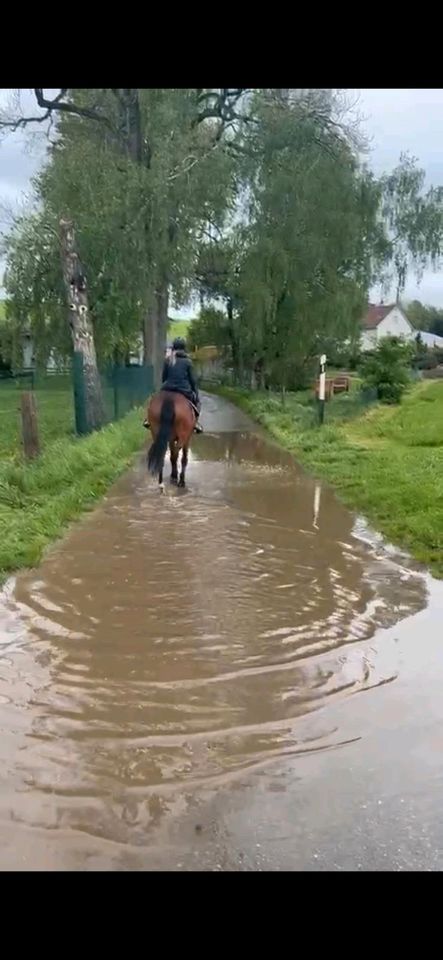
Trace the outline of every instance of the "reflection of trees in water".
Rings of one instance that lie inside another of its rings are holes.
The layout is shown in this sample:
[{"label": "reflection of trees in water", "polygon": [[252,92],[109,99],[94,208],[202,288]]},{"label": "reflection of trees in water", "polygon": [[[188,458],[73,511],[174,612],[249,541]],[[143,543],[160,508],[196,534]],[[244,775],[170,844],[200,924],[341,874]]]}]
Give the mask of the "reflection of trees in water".
[{"label": "reflection of trees in water", "polygon": [[240,462],[252,465],[257,462],[257,465],[294,467],[293,462],[289,454],[266,442],[258,435],[246,432],[228,432],[219,434],[205,434],[200,437],[198,444],[194,449],[194,454],[197,459],[220,461],[220,460]]}]

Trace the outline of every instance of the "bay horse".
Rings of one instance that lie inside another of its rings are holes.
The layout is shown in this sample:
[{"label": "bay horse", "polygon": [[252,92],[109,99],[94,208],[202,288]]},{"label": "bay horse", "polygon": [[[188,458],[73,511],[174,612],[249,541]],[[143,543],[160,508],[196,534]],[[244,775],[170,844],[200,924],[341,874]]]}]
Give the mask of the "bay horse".
[{"label": "bay horse", "polygon": [[[188,461],[188,453],[190,441],[196,422],[196,416],[192,406],[185,396],[177,392],[162,390],[151,397],[147,411],[147,419],[150,425],[153,442],[148,452],[147,462],[148,470],[153,476],[158,476],[159,484],[163,490],[163,474],[165,455],[169,444],[171,463],[171,474],[170,481],[180,487],[185,487],[185,474]],[[180,476],[178,474],[178,459],[180,450],[182,451]]]}]

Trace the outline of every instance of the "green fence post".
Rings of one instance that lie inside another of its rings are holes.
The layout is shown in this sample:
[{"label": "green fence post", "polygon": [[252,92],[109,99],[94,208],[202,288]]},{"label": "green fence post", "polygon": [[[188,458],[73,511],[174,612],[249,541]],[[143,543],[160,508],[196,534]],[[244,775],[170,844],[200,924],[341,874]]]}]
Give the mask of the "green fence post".
[{"label": "green fence post", "polygon": [[89,432],[86,414],[84,378],[83,371],[83,357],[80,351],[75,351],[73,357],[73,366],[72,364],[75,419],[76,433],[83,436]]},{"label": "green fence post", "polygon": [[115,364],[112,369],[113,392],[114,402],[114,419],[117,421],[119,418],[119,385],[118,368]]}]

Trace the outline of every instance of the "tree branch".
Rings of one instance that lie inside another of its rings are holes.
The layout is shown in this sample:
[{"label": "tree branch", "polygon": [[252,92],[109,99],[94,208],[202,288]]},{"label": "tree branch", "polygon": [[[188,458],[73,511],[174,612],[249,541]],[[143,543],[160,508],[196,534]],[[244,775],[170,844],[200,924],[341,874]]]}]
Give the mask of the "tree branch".
[{"label": "tree branch", "polygon": [[229,122],[238,119],[245,119],[236,113],[235,107],[241,96],[247,92],[245,88],[232,89],[224,88],[219,91],[216,90],[200,92],[197,101],[200,104],[213,98],[215,102],[211,106],[210,104],[198,112],[193,125],[198,125],[206,119],[218,119],[224,122]]},{"label": "tree branch", "polygon": [[42,88],[34,88],[34,92],[38,104],[42,109],[46,109],[49,113],[53,110],[73,114],[88,119],[104,122],[107,126],[112,127],[108,118],[103,114],[93,108],[85,107],[81,107],[70,101],[62,100],[63,96],[68,92],[67,89],[61,90],[60,94],[52,100],[46,99]]},{"label": "tree branch", "polygon": [[68,88],[63,88],[57,96],[51,99],[45,98],[43,88],[34,88],[34,93],[38,106],[46,112],[39,116],[21,117],[11,120],[0,120],[0,127],[13,129],[13,131],[32,123],[42,123],[51,117],[54,111],[67,113],[103,123],[111,129],[112,125],[108,117],[96,109],[87,107],[82,107],[72,102],[63,99],[68,92]]}]

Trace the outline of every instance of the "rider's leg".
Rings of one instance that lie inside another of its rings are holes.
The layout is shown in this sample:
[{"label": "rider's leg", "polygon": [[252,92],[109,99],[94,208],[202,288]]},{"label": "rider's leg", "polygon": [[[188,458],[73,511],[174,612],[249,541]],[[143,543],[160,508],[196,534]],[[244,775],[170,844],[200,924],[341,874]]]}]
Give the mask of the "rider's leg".
[{"label": "rider's leg", "polygon": [[201,403],[200,401],[196,402],[194,398],[194,406],[196,410],[196,421],[194,429],[195,434],[196,433],[201,433],[203,432],[203,428],[201,424],[200,425],[199,420],[201,409]]}]

